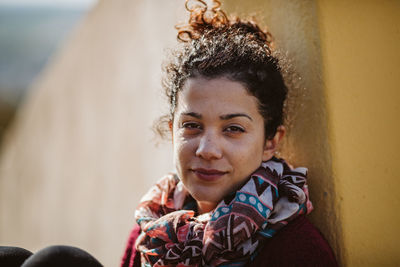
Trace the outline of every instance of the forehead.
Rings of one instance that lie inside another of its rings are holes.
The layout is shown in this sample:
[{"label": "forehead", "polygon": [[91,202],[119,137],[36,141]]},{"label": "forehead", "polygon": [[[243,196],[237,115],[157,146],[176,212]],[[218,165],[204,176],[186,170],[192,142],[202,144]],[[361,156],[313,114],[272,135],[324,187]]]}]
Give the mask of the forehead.
[{"label": "forehead", "polygon": [[243,112],[255,115],[259,115],[258,108],[258,103],[256,97],[252,96],[244,86],[239,82],[233,81],[227,78],[220,77],[218,78],[209,79],[203,78],[189,78],[185,83],[182,89],[178,94],[178,97],[176,114],[184,112],[188,112],[207,113],[219,115],[235,112]]}]

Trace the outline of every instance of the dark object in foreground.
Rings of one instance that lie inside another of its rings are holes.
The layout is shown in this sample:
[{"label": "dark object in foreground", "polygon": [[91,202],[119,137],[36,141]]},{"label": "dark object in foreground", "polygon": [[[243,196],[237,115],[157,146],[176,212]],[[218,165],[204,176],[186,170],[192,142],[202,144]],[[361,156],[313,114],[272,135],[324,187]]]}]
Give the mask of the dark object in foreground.
[{"label": "dark object in foreground", "polygon": [[0,246],[0,266],[11,267],[17,267],[21,266],[23,262],[33,254],[33,253],[25,249],[17,247],[5,246]]},{"label": "dark object in foreground", "polygon": [[9,267],[48,267],[52,266],[65,267],[79,266],[86,267],[98,267],[102,266],[92,255],[81,249],[69,246],[51,246],[41,250],[34,254],[26,249],[15,247],[0,247],[0,266]]}]

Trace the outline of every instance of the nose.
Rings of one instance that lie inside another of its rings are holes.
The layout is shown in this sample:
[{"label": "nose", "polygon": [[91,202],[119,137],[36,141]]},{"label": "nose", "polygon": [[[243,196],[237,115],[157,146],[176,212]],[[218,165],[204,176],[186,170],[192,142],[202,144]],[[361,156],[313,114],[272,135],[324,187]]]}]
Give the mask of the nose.
[{"label": "nose", "polygon": [[208,133],[201,136],[198,146],[196,150],[196,156],[200,157],[206,160],[214,160],[222,158],[222,152],[221,145],[216,135],[212,133]]}]

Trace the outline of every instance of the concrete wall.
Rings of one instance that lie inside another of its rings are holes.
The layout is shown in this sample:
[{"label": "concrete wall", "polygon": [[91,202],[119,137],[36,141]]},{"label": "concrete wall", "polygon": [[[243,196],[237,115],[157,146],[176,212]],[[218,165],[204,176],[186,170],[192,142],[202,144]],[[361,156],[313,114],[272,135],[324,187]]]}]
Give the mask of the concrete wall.
[{"label": "concrete wall", "polygon": [[398,266],[400,262],[399,248],[400,244],[400,217],[396,211],[400,204],[399,149],[400,81],[400,1],[296,1],[292,0],[274,1],[255,1],[226,1],[230,10],[240,10],[239,14],[255,13],[264,17],[263,21],[275,36],[279,47],[287,50],[298,72],[303,79],[302,84],[305,89],[296,90],[295,97],[302,105],[297,105],[287,142],[283,149],[283,155],[296,165],[304,165],[310,168],[309,179],[312,199],[316,208],[310,217],[326,236],[343,266]]},{"label": "concrete wall", "polygon": [[337,206],[341,208],[341,222],[344,236],[345,266],[400,266],[400,216],[396,209],[400,206],[400,163],[399,148],[400,126],[399,122],[400,110],[400,1],[338,1],[320,0],[318,4],[318,13],[320,26],[324,84],[329,118],[329,140],[332,151],[333,176],[336,186]]}]

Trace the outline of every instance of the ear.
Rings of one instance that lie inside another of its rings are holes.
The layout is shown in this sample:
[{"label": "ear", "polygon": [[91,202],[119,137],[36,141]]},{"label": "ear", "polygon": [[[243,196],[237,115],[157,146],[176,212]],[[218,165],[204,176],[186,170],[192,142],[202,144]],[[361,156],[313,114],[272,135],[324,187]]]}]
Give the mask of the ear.
[{"label": "ear", "polygon": [[262,159],[263,161],[267,161],[271,159],[274,155],[278,148],[280,143],[284,136],[286,132],[286,130],[284,126],[282,125],[277,128],[277,130],[275,136],[271,139],[266,140]]},{"label": "ear", "polygon": [[173,120],[169,120],[168,123],[169,130],[170,132],[172,142],[173,140]]}]

